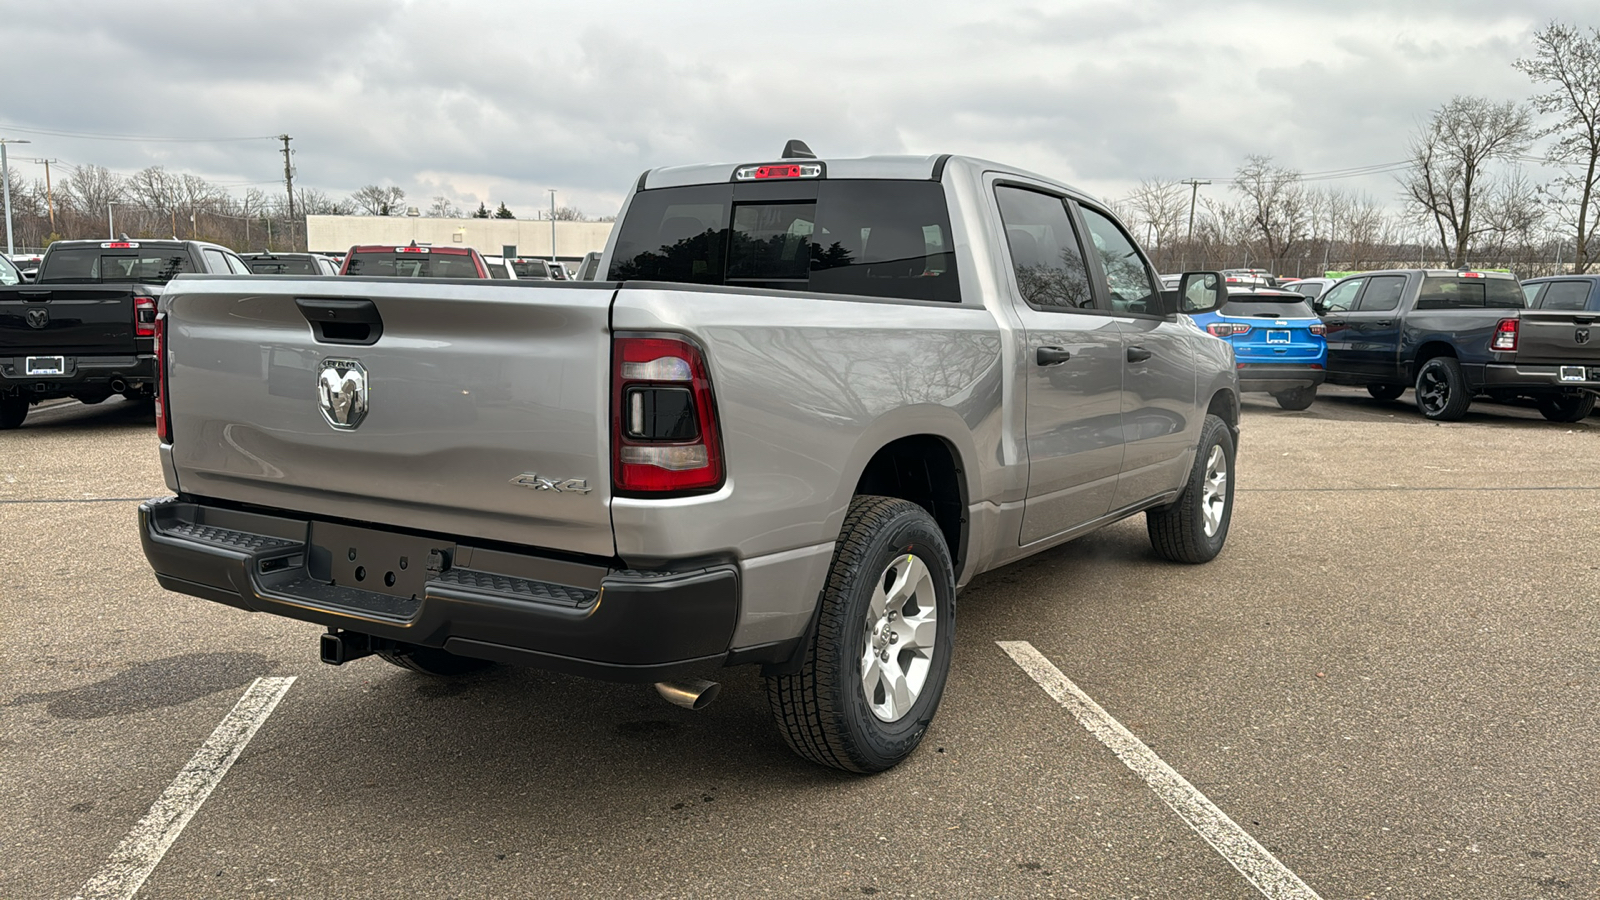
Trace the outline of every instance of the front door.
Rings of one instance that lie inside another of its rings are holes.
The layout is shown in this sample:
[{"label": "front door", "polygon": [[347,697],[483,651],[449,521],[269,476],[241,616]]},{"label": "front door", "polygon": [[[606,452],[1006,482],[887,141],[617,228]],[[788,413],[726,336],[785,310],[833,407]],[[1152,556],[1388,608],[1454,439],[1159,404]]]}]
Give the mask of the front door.
[{"label": "front door", "polygon": [[1020,543],[1027,544],[1065,532],[1108,513],[1122,463],[1122,337],[1116,320],[1097,308],[1081,244],[1061,196],[1008,184],[994,188],[1006,231],[1017,301],[1015,307],[1026,331],[1023,341],[1026,432],[1029,472]]},{"label": "front door", "polygon": [[1130,237],[1109,215],[1087,206],[1077,206],[1092,245],[1091,269],[1096,272],[1096,298],[1116,316],[1123,336],[1122,414],[1124,446],[1122,469],[1111,506],[1115,511],[1183,486],[1200,423],[1194,420],[1198,389],[1189,326],[1166,316],[1155,273]]},{"label": "front door", "polygon": [[1326,339],[1328,350],[1327,368],[1330,373],[1347,374],[1353,372],[1353,362],[1350,355],[1352,338],[1348,318],[1365,283],[1365,278],[1355,278],[1339,282],[1319,299],[1318,309],[1326,329]]}]

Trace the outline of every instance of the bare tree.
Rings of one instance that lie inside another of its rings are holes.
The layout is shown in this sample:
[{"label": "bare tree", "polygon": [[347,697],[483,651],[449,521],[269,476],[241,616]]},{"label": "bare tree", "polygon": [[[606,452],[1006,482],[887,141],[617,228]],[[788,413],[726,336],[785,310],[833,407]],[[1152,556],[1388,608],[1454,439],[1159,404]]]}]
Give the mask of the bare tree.
[{"label": "bare tree", "polygon": [[1528,179],[1521,167],[1512,170],[1505,178],[1497,181],[1485,192],[1481,206],[1483,229],[1481,251],[1510,264],[1530,260],[1543,235],[1546,210],[1539,193]]},{"label": "bare tree", "polygon": [[1534,35],[1536,52],[1532,58],[1519,59],[1513,64],[1537,83],[1549,86],[1550,90],[1531,99],[1539,113],[1556,117],[1556,121],[1539,134],[1558,138],[1548,151],[1549,161],[1582,171],[1570,171],[1556,182],[1554,194],[1563,219],[1576,231],[1575,273],[1584,273],[1597,253],[1593,243],[1600,228],[1600,28],[1590,27],[1587,34],[1573,27],[1552,22]]},{"label": "bare tree", "polygon": [[374,184],[362,187],[350,196],[349,201],[358,209],[368,215],[387,216],[404,214],[405,191],[396,186],[385,187]]},{"label": "bare tree", "polygon": [[1145,179],[1129,196],[1122,206],[1131,214],[1131,218],[1143,224],[1153,246],[1145,248],[1156,256],[1158,266],[1164,270],[1171,267],[1172,245],[1183,235],[1186,222],[1188,198],[1183,185],[1175,181],[1156,179]]},{"label": "bare tree", "polygon": [[427,210],[426,215],[439,218],[460,218],[464,216],[463,210],[451,202],[448,197],[441,194],[434,197],[431,204]]},{"label": "bare tree", "polygon": [[1437,233],[1440,249],[1450,258],[1452,266],[1465,265],[1475,236],[1483,229],[1474,219],[1474,205],[1488,185],[1485,168],[1491,161],[1512,159],[1527,149],[1533,130],[1529,111],[1512,101],[1497,104],[1481,97],[1457,96],[1434,112],[1431,118],[1412,139],[1411,166],[1400,179],[1404,199]]},{"label": "bare tree", "polygon": [[1309,227],[1310,207],[1299,171],[1273,166],[1271,156],[1251,155],[1236,172],[1231,188],[1242,197],[1239,212],[1243,215],[1252,238],[1259,240],[1264,262],[1284,260]]},{"label": "bare tree", "polygon": [[352,215],[355,211],[355,203],[350,199],[334,200],[321,190],[300,187],[296,192],[296,211],[304,215]]}]

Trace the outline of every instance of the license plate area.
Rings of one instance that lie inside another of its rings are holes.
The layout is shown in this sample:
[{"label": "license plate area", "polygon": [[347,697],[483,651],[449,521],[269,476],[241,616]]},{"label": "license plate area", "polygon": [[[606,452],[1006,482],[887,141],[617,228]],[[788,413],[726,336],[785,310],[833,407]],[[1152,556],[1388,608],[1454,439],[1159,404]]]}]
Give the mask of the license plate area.
[{"label": "license plate area", "polygon": [[31,356],[25,358],[24,374],[30,376],[57,376],[66,374],[66,362],[64,356]]},{"label": "license plate area", "polygon": [[421,598],[427,580],[449,567],[456,550],[455,543],[314,521],[310,533],[309,573],[312,578],[339,586],[380,593],[402,598]]},{"label": "license plate area", "polygon": [[1583,366],[1559,366],[1559,379],[1564,382],[1582,382],[1588,380],[1587,369]]},{"label": "license plate area", "polygon": [[1291,343],[1291,332],[1287,330],[1272,330],[1268,329],[1266,333],[1266,342],[1269,344],[1287,344]]}]

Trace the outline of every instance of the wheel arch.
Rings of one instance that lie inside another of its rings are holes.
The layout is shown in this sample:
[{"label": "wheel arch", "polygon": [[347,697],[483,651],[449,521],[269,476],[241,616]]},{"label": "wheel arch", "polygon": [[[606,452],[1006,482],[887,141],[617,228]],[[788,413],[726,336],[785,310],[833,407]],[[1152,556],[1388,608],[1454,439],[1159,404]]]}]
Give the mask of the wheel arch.
[{"label": "wheel arch", "polygon": [[1419,345],[1410,364],[1408,375],[1408,381],[1414,382],[1421,369],[1429,360],[1443,356],[1451,357],[1459,359],[1459,355],[1454,345],[1444,340],[1435,338],[1426,340]]},{"label": "wheel arch", "polygon": [[957,579],[968,562],[971,539],[969,517],[971,458],[970,438],[962,422],[962,430],[954,435],[951,428],[921,429],[889,429],[861,443],[848,494],[841,497],[840,510],[846,509],[854,496],[864,494],[888,496],[908,500],[926,509],[938,525],[950,549]]}]

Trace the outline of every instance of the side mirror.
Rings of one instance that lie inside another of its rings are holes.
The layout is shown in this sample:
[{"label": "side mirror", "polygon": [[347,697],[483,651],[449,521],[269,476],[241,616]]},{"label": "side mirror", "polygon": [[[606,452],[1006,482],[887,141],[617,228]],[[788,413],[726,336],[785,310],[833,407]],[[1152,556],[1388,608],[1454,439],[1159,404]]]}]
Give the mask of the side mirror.
[{"label": "side mirror", "polygon": [[1217,310],[1225,301],[1227,296],[1226,279],[1220,272],[1208,271],[1182,273],[1177,291],[1176,312],[1193,315]]},{"label": "side mirror", "polygon": [[1325,315],[1328,311],[1324,302],[1319,298],[1317,299],[1313,299],[1310,303],[1313,312],[1320,316]]}]

